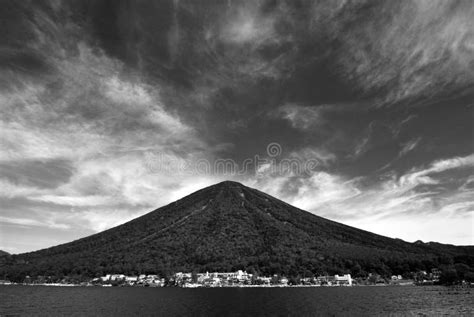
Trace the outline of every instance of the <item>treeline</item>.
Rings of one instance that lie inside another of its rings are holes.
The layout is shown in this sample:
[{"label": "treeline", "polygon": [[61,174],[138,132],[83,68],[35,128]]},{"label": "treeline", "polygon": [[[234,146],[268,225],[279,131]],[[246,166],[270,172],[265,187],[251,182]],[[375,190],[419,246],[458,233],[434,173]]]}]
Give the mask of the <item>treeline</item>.
[{"label": "treeline", "polygon": [[210,258],[208,263],[196,263],[194,257],[180,259],[176,258],[168,262],[162,257],[143,257],[137,261],[127,256],[113,256],[109,254],[95,254],[93,258],[86,254],[59,254],[52,258],[44,258],[36,260],[26,261],[15,255],[8,255],[0,259],[0,279],[6,279],[15,282],[23,282],[27,276],[34,278],[38,276],[49,277],[54,283],[66,277],[79,281],[85,281],[112,273],[119,273],[127,275],[152,274],[158,274],[164,277],[169,277],[176,272],[182,271],[187,272],[226,272],[242,270],[261,276],[272,276],[276,274],[292,278],[310,277],[324,275],[345,274],[349,273],[355,278],[365,278],[371,274],[376,274],[388,279],[393,275],[400,275],[406,278],[416,278],[416,273],[422,271],[430,272],[434,268],[438,268],[442,273],[440,281],[445,284],[452,284],[462,280],[474,282],[474,274],[473,257],[469,256],[446,257],[442,256],[429,259],[405,259],[393,257],[389,258],[347,259],[335,257],[326,257],[322,259],[289,256],[283,257],[266,255],[242,258],[238,261],[220,261],[216,258]]}]

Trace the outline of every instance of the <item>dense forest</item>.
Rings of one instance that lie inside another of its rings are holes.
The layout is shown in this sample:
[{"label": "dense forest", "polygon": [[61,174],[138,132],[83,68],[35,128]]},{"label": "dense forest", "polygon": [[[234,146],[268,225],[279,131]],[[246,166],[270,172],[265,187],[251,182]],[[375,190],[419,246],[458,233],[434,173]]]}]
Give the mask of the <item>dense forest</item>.
[{"label": "dense forest", "polygon": [[474,247],[417,242],[411,243],[374,234],[322,218],[294,207],[266,194],[234,182],[225,182],[204,189],[120,226],[73,242],[34,252],[0,257],[0,277],[21,283],[27,276],[47,276],[58,280],[66,276],[84,280],[110,273],[120,273],[131,275],[155,273],[165,277],[180,271],[191,272],[234,271],[241,269],[258,275],[312,276],[317,275],[350,273],[355,277],[365,277],[371,272],[382,276],[399,275],[410,277],[417,272],[439,268],[443,273],[443,278],[450,282],[461,279],[474,281]]}]

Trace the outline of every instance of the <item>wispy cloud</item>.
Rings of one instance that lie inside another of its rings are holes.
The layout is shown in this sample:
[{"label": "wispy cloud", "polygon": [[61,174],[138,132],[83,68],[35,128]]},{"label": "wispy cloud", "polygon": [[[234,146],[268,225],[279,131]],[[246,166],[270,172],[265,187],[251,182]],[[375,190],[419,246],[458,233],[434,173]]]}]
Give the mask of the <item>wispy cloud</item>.
[{"label": "wispy cloud", "polygon": [[462,239],[449,238],[450,234],[442,237],[442,232],[432,233],[429,229],[429,223],[438,228],[444,222],[459,226],[465,230],[472,230],[472,219],[474,215],[474,189],[455,189],[448,192],[444,190],[441,192],[427,188],[421,191],[419,186],[424,185],[443,184],[443,179],[436,177],[437,173],[472,167],[474,163],[472,155],[466,157],[452,158],[433,162],[429,167],[416,169],[398,177],[394,174],[385,176],[381,181],[368,186],[364,177],[360,178],[348,179],[341,175],[319,171],[306,178],[294,177],[275,177],[269,176],[251,184],[277,196],[298,207],[328,218],[348,224],[368,229],[386,235],[407,239],[413,234],[414,225],[409,225],[410,230],[406,231],[390,224],[401,224],[406,225],[412,219],[419,221],[426,221],[426,225],[419,229],[418,238],[435,241],[442,238],[453,243],[459,243]]},{"label": "wispy cloud", "polygon": [[44,221],[27,218],[20,218],[6,217],[0,216],[0,222],[3,222],[27,227],[30,226],[34,226],[51,228],[56,229],[69,229],[72,227],[71,226],[64,224],[56,223],[52,221],[47,221],[49,220]]},{"label": "wispy cloud", "polygon": [[440,160],[433,162],[428,168],[424,169],[413,170],[406,174],[400,177],[400,183],[402,186],[407,185],[430,184],[434,184],[438,182],[431,175],[453,169],[462,168],[468,168],[474,166],[474,154],[468,156],[464,157],[457,157],[448,159]]},{"label": "wispy cloud", "polygon": [[401,156],[405,155],[409,152],[413,150],[414,150],[421,140],[421,138],[420,137],[411,140],[404,144],[399,154],[399,156]]},{"label": "wispy cloud", "polygon": [[322,112],[323,112],[324,108],[323,106],[315,107],[307,107],[301,106],[294,104],[287,104],[280,107],[279,110],[279,114],[285,119],[289,121],[294,128],[305,130],[310,128],[316,126],[320,125],[325,122]]},{"label": "wispy cloud", "polygon": [[18,197],[27,197],[31,195],[40,194],[45,192],[46,191],[36,187],[15,184],[9,181],[4,179],[0,179],[0,186],[2,189],[2,191],[0,191],[0,196],[9,198]]},{"label": "wispy cloud", "polygon": [[[460,87],[467,88],[473,79],[472,74],[467,69],[473,58],[472,49],[473,29],[471,18],[474,8],[470,3],[461,1],[450,3],[443,1],[405,1],[400,3],[378,4],[391,12],[391,17],[388,22],[381,14],[378,18],[362,20],[343,36],[345,51],[352,53],[342,55],[340,60],[348,75],[355,79],[354,83],[369,92],[384,88],[388,93],[380,101],[380,105],[385,105],[409,98],[424,96],[425,101],[437,95],[449,93]],[[353,9],[355,14],[362,14],[363,11],[358,12],[358,4],[342,6],[341,10]],[[368,34],[369,29],[371,35],[364,38],[353,36],[358,33]],[[376,5],[373,10],[382,9]],[[367,46],[370,42],[378,44]]]}]

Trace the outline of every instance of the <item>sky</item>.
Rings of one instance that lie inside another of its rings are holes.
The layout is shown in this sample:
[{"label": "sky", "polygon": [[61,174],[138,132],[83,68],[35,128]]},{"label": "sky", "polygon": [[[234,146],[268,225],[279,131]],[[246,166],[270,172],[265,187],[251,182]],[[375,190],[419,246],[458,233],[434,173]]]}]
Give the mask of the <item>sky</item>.
[{"label": "sky", "polygon": [[[247,1],[219,0],[127,1],[117,0],[29,1],[1,0],[0,5],[1,36],[0,43],[0,249],[13,253],[29,252],[78,239],[131,220],[204,187],[225,180],[233,180],[258,189],[314,214],[376,233],[412,242],[418,240],[463,245],[474,245],[474,5],[472,1],[440,0],[362,1]],[[299,168],[281,168],[285,162],[294,162]],[[227,169],[229,161],[236,169]]]}]

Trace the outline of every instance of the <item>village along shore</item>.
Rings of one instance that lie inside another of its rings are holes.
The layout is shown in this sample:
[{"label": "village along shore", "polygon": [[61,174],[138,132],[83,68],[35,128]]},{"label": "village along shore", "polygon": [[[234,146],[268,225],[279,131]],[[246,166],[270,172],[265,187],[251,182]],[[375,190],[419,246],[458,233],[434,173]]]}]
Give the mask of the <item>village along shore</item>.
[{"label": "village along shore", "polygon": [[[270,276],[260,276],[240,270],[235,272],[189,273],[178,272],[167,278],[154,274],[143,274],[135,276],[129,276],[122,274],[109,274],[86,281],[78,282],[68,276],[59,281],[53,281],[52,277],[39,276],[33,279],[28,275],[22,283],[13,283],[7,280],[0,280],[0,285],[16,285],[49,286],[69,287],[76,286],[89,286],[110,287],[114,286],[127,287],[175,287],[190,288],[213,287],[323,287],[344,286],[348,287],[355,286],[384,286],[439,285],[440,272],[435,269],[428,273],[424,271],[415,273],[415,279],[405,278],[399,275],[394,275],[389,278],[384,278],[376,274],[370,274],[364,278],[352,278],[350,274],[338,275],[324,275],[309,277],[288,278],[277,274]],[[462,281],[458,285],[471,286],[473,284]]]}]

